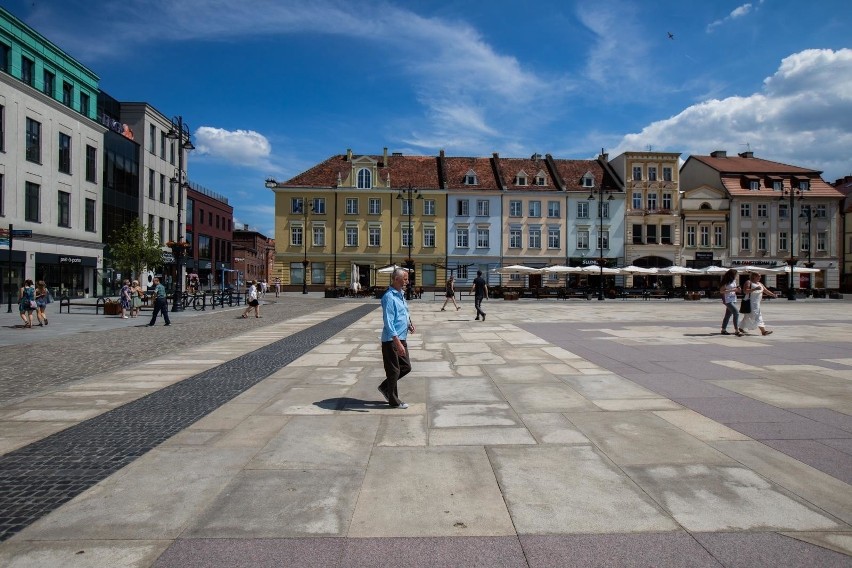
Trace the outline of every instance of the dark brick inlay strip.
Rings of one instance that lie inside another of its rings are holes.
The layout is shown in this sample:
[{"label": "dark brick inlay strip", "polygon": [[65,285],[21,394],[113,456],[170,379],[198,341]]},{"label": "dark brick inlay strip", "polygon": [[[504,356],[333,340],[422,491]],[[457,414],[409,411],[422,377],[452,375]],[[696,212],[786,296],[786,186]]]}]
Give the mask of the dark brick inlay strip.
[{"label": "dark brick inlay strip", "polygon": [[377,308],[377,305],[363,305],[268,345],[105,413],[0,457],[0,541],[6,540],[42,516],[54,510],[232,399]]}]

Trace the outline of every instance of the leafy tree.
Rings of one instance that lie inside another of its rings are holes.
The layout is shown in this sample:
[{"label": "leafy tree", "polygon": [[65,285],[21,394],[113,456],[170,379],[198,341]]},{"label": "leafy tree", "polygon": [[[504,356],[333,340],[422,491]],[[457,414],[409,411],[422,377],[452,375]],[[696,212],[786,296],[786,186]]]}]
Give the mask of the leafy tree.
[{"label": "leafy tree", "polygon": [[110,256],[115,267],[128,274],[132,273],[137,277],[141,274],[142,270],[147,267],[151,268],[162,265],[162,252],[159,237],[152,228],[144,226],[138,218],[130,221],[110,235],[108,242]]}]

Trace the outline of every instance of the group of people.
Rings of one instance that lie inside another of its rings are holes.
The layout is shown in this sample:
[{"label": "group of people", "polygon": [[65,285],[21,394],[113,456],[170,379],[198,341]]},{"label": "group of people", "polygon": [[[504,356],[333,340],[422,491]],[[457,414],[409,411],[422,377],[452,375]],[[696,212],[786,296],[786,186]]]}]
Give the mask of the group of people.
[{"label": "group of people", "polygon": [[137,280],[132,281],[125,279],[119,294],[119,299],[121,310],[121,319],[136,318],[138,315],[144,302],[145,292],[139,284]]},{"label": "group of people", "polygon": [[[482,275],[482,271],[477,271],[477,276],[474,280],[471,288],[471,292],[474,296],[474,303],[476,311],[476,320],[485,321],[486,314],[481,308],[481,304],[483,300],[489,297],[489,293],[487,283],[485,279]],[[440,311],[445,311],[447,305],[451,300],[457,311],[462,308],[456,303],[454,286],[455,280],[451,274],[446,283],[445,292],[445,301]]]},{"label": "group of people", "polygon": [[[762,335],[769,335],[773,331],[767,330],[762,316],[761,305],[762,297],[767,296],[773,298],[778,296],[760,282],[761,275],[755,272],[751,273],[744,286],[740,287],[737,281],[737,269],[730,269],[723,275],[720,290],[725,308],[725,314],[723,318],[721,335],[732,335],[727,330],[728,324],[733,318],[735,336],[747,335],[749,330],[759,329]],[[749,305],[749,309],[740,323],[740,311],[736,306],[738,292],[743,294]]]},{"label": "group of people", "polygon": [[35,285],[31,279],[26,279],[23,286],[19,289],[19,314],[24,324],[24,328],[33,328],[33,315],[35,314],[37,322],[40,327],[48,325],[48,319],[46,313],[47,304],[53,302],[52,297],[44,281],[38,281]]}]

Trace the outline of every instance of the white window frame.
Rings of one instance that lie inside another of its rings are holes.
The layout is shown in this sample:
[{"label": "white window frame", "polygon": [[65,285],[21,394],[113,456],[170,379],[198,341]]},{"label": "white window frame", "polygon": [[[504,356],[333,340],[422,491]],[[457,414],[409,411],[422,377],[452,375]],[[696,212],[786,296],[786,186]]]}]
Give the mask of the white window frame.
[{"label": "white window frame", "polygon": [[485,249],[490,248],[490,230],[486,227],[477,227],[476,248]]},{"label": "white window frame", "polygon": [[519,228],[509,228],[509,249],[518,249],[522,248],[522,230]]},{"label": "white window frame", "polygon": [[370,168],[360,168],[357,173],[357,182],[356,187],[359,189],[372,189],[372,172]]},{"label": "white window frame", "polygon": [[456,248],[469,248],[469,231],[467,227],[456,227]]},{"label": "white window frame", "polygon": [[632,166],[632,175],[631,179],[634,181],[642,181],[642,166],[640,165],[636,165]]},{"label": "white window frame", "polygon": [[476,216],[489,216],[489,200],[485,199],[478,199],[476,203]]},{"label": "white window frame", "polygon": [[778,251],[785,251],[789,250],[788,239],[788,234],[785,230],[778,233]]},{"label": "white window frame", "polygon": [[528,216],[532,218],[541,218],[541,202],[537,200],[532,200],[528,202]]},{"label": "white window frame", "polygon": [[665,182],[669,182],[673,181],[672,172],[673,174],[673,168],[671,167],[665,167],[665,165],[662,169],[663,175],[663,181]]},{"label": "white window frame", "polygon": [[632,209],[637,210],[642,209],[643,195],[641,191],[634,191],[632,194]]},{"label": "white window frame", "polygon": [[609,230],[600,229],[598,232],[598,250],[603,251],[609,250]]},{"label": "white window frame", "polygon": [[457,216],[465,217],[470,216],[469,209],[469,204],[470,206],[469,200],[465,199],[461,199],[457,201],[457,206],[456,208],[457,212]]},{"label": "white window frame", "polygon": [[577,233],[577,250],[590,250],[590,234],[589,230],[578,230]]},{"label": "white window frame", "polygon": [[541,229],[537,227],[530,227],[528,231],[528,249],[541,249]]},{"label": "white window frame", "polygon": [[290,245],[299,247],[303,246],[304,232],[304,228],[302,224],[293,224],[291,227],[291,232]]},{"label": "white window frame", "polygon": [[561,205],[559,201],[548,201],[548,218],[560,218],[561,214]]},{"label": "white window frame", "polygon": [[767,218],[768,216],[768,204],[760,203],[762,204],[757,204],[757,209],[756,213],[758,218]]},{"label": "white window frame", "polygon": [[561,230],[557,227],[548,227],[548,249],[561,249]]},{"label": "white window frame", "polygon": [[413,234],[413,226],[406,223],[405,225],[401,226],[401,247],[414,247]]},{"label": "white window frame", "polygon": [[357,247],[359,240],[359,231],[357,226],[345,226],[345,247]]},{"label": "white window frame", "polygon": [[381,198],[377,198],[371,197],[368,202],[368,214],[373,215],[381,215]]},{"label": "white window frame", "polygon": [[655,166],[648,166],[647,171],[648,169],[648,181],[652,182],[656,182],[657,180],[657,167]]},{"label": "white window frame", "polygon": [[686,228],[686,247],[696,247],[696,225],[688,225]]},{"label": "white window frame", "polygon": [[746,231],[742,231],[740,235],[740,251],[750,251],[751,241],[751,237],[750,232]]},{"label": "white window frame", "polygon": [[347,197],[345,203],[345,213],[348,215],[357,215],[359,209],[358,205],[358,201],[359,201],[357,197]]},{"label": "white window frame", "polygon": [[714,226],[714,247],[724,247],[725,245],[724,227],[720,226]]},{"label": "white window frame", "polygon": [[381,247],[381,226],[369,226],[368,229],[368,246],[373,247]]},{"label": "white window frame", "polygon": [[767,233],[764,231],[759,231],[757,235],[757,249],[760,251],[768,251],[767,244]]},{"label": "white window frame", "polygon": [[436,248],[436,227],[423,227],[423,248]]},{"label": "white window frame", "polygon": [[817,252],[826,252],[827,250],[828,237],[828,233],[824,231],[819,231],[821,232],[817,232]]},{"label": "white window frame", "polygon": [[325,225],[314,225],[312,228],[312,241],[314,247],[325,247]]},{"label": "white window frame", "polygon": [[751,216],[751,204],[749,203],[741,203],[740,206],[740,217],[743,218],[750,218]]},{"label": "white window frame", "polygon": [[509,217],[523,217],[523,208],[522,201],[518,200],[510,200],[509,205]]},{"label": "white window frame", "polygon": [[586,201],[577,201],[577,219],[589,219],[589,203]]},{"label": "white window frame", "polygon": [[433,199],[427,199],[423,201],[423,216],[436,216],[436,201]]}]

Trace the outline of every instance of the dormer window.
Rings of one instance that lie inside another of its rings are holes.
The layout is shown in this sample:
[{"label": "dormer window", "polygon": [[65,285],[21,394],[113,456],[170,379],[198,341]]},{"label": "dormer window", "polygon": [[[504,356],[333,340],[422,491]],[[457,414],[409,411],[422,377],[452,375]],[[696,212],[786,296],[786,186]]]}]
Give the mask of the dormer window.
[{"label": "dormer window", "polygon": [[799,190],[802,191],[808,191],[809,189],[809,181],[807,180],[799,180],[798,185]]},{"label": "dormer window", "polygon": [[528,186],[527,175],[523,170],[516,175],[515,181],[515,185],[520,186]]},{"label": "dormer window", "polygon": [[546,184],[546,180],[544,176],[537,176],[535,184],[538,186],[545,186]]},{"label": "dormer window", "polygon": [[470,170],[465,174],[464,181],[464,185],[478,185],[478,181],[476,173],[472,170]]},{"label": "dormer window", "polygon": [[759,189],[759,181],[755,180],[750,180],[749,183],[749,189],[752,191],[758,191]]},{"label": "dormer window", "polygon": [[361,168],[363,169],[358,170],[357,177],[357,188],[362,189],[372,189],[372,174],[370,169],[366,168]]},{"label": "dormer window", "polygon": [[591,172],[587,172],[581,179],[581,183],[582,187],[590,188],[594,187],[594,177]]}]

